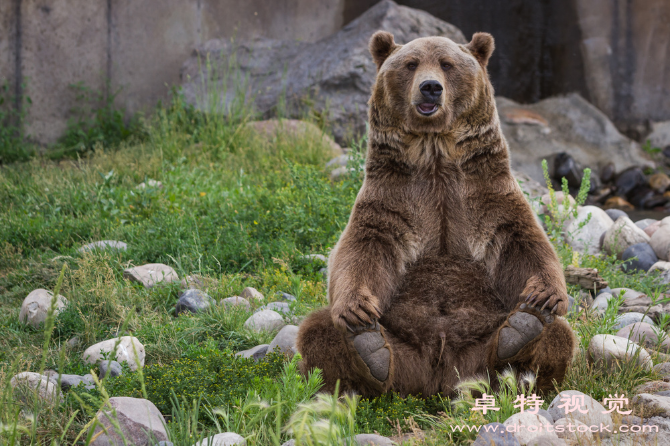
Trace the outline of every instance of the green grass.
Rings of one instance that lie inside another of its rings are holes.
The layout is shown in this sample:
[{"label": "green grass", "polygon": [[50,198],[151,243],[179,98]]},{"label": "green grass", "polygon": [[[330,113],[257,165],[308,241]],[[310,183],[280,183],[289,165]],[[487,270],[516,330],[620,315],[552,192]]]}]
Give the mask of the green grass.
[{"label": "green grass", "polygon": [[[308,444],[340,444],[352,434],[361,432],[391,435],[422,430],[427,444],[468,444],[477,434],[451,431],[451,424],[502,421],[500,413],[485,417],[447,399],[392,395],[357,401],[313,396],[321,384],[318,373],[306,379],[298,375],[295,362],[275,354],[261,364],[235,357],[233,353],[271,340],[274,334],[249,332],[242,325],[252,311],[282,291],[298,297],[292,308],[300,317],[325,304],[326,285],[317,265],[299,260],[302,254],[326,253],[333,247],[346,223],[362,178],[356,173],[332,184],[323,166],[332,155],[316,136],[294,137],[282,133],[268,141],[250,131],[246,124],[256,117],[239,106],[225,115],[200,113],[184,105],[178,97],[144,122],[145,136],[125,139],[108,146],[98,140],[95,150],[80,153],[83,158],[53,160],[43,156],[0,168],[0,384],[0,444],[86,444],[93,415],[113,396],[148,397],[166,416],[171,439],[177,446],[190,445],[214,432],[232,430],[246,436],[250,445],[278,445],[294,436]],[[132,333],[146,346],[147,358],[141,373],[126,372],[121,378],[106,378],[93,391],[80,387],[65,393],[62,405],[41,407],[38,401],[16,402],[7,382],[17,371],[41,371],[44,367],[68,374],[87,374],[91,368],[80,360],[85,347],[119,334]],[[167,263],[182,277],[195,274],[206,278],[208,293],[217,300],[239,294],[245,286],[253,286],[266,296],[265,302],[253,302],[251,311],[214,307],[210,312],[175,317],[173,311],[181,286],[177,283],[146,289],[122,278],[124,268],[151,262]],[[621,373],[605,374],[591,368],[581,353],[571,368],[565,382],[555,390],[579,389],[600,399],[613,392],[629,394],[635,385],[656,378],[653,374],[622,364]],[[54,330],[36,330],[17,322],[22,299],[35,288],[54,289],[63,270],[61,292],[69,301],[67,308],[48,322]],[[641,274],[624,275],[613,258],[579,258],[580,266],[597,267],[612,287],[630,287],[660,299],[660,289],[654,279]],[[613,305],[604,317],[583,313],[569,317],[584,347],[596,333],[611,333],[616,310]],[[108,239],[125,241],[130,248],[124,252],[79,253],[77,249],[87,242]],[[573,263],[573,254],[553,231],[563,264]],[[516,390],[508,387],[496,396],[506,402]],[[162,187],[136,188],[150,179],[161,181]],[[556,393],[544,394],[545,408]],[[66,344],[73,337],[80,339],[76,346]]]}]

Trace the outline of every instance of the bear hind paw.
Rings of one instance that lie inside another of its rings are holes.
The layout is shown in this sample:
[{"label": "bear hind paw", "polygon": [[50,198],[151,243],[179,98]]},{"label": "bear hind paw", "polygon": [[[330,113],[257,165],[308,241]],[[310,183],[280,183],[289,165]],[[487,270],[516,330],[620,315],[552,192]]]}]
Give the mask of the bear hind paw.
[{"label": "bear hind paw", "polygon": [[369,369],[372,376],[376,379],[382,382],[386,381],[389,375],[391,355],[383,335],[378,331],[368,331],[358,335],[353,338],[353,345],[363,361]]},{"label": "bear hind paw", "polygon": [[514,356],[526,345],[538,336],[542,331],[544,327],[543,323],[536,315],[526,312],[519,311],[512,314],[508,319],[509,326],[503,327],[500,332],[498,342],[498,359],[507,359]]}]

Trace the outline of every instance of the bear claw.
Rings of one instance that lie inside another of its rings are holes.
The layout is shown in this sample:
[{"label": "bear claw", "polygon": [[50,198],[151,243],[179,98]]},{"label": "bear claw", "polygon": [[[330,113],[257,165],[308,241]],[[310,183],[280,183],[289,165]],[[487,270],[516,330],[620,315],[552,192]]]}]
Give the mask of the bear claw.
[{"label": "bear claw", "polygon": [[374,378],[380,381],[384,381],[388,378],[390,365],[390,352],[388,348],[385,348],[386,341],[379,331],[369,331],[358,335],[353,338],[353,345],[356,350]]},{"label": "bear claw", "polygon": [[[508,318],[509,326],[502,328],[499,336],[498,347],[498,357],[501,359],[506,359],[514,356],[526,345],[540,334],[544,326],[537,316],[526,312],[516,312]],[[550,324],[550,315],[546,315],[545,320]]]}]

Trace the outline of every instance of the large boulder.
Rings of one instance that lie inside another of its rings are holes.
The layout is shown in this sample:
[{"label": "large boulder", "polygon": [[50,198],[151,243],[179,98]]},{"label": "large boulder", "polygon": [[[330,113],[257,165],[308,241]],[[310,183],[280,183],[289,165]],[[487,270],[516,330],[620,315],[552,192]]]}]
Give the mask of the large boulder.
[{"label": "large boulder", "polygon": [[[37,329],[46,319],[53,297],[53,293],[44,289],[37,289],[29,293],[23,302],[20,311],[19,320],[23,323],[28,324]],[[62,295],[58,295],[57,298],[55,312],[54,316],[58,314],[67,304],[67,300]]]},{"label": "large boulder", "polygon": [[[94,436],[99,434],[98,438],[91,442],[91,446],[123,446],[131,444],[135,446],[149,446],[169,439],[165,427],[165,422],[161,413],[150,400],[127,397],[113,397],[108,400],[110,407],[99,410],[96,416],[98,421],[90,428],[94,430]],[[104,427],[106,433],[102,432]]]},{"label": "large boulder", "polygon": [[116,344],[116,351],[115,360],[119,362],[126,362],[131,370],[137,370],[139,360],[139,366],[144,366],[145,354],[145,350],[144,346],[137,338],[129,336],[124,336],[120,338],[109,339],[93,345],[85,350],[82,357],[85,363],[94,364],[103,359],[104,353],[112,352]]},{"label": "large boulder", "polygon": [[[459,43],[465,43],[466,39],[458,28],[423,11],[398,5],[390,0],[383,0],[336,33],[315,43],[273,40],[268,38],[238,39],[221,38],[209,41],[198,47],[182,67],[182,85],[186,100],[200,109],[211,111],[224,110],[232,104],[240,90],[262,115],[271,117],[285,92],[288,115],[299,116],[309,107],[327,113],[326,120],[333,124],[334,137],[341,142],[353,136],[364,134],[367,117],[367,103],[376,74],[376,68],[368,51],[368,42],[374,31],[385,30],[393,33],[397,43],[406,43],[419,37],[445,36]],[[234,75],[225,69],[233,56],[237,64]],[[212,91],[220,91],[221,95],[214,105],[208,94]]]},{"label": "large boulder", "polygon": [[622,135],[604,113],[574,92],[565,96],[548,98],[533,104],[520,104],[504,97],[497,97],[496,102],[503,130],[510,147],[512,168],[526,173],[538,181],[543,182],[541,162],[544,158],[551,162],[552,155],[560,153],[568,153],[581,165],[596,170],[600,167],[612,162],[618,172],[634,165],[652,165],[638,144]]}]

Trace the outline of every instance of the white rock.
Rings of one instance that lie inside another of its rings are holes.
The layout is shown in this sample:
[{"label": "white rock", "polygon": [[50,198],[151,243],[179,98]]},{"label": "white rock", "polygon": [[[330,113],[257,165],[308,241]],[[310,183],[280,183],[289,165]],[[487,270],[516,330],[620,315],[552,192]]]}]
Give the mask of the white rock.
[{"label": "white rock", "polygon": [[648,270],[647,274],[649,274],[653,271],[660,271],[661,273],[670,270],[670,262],[661,260],[653,264],[651,268]]},{"label": "white rock", "polygon": [[127,251],[127,244],[124,242],[113,240],[101,240],[103,241],[98,241],[87,244],[79,248],[78,252],[82,253],[90,251],[99,250],[114,250]]},{"label": "white rock", "polygon": [[659,220],[651,219],[645,219],[635,222],[635,223],[639,228],[643,230],[650,225],[658,221]]},{"label": "white rock", "polygon": [[[578,211],[577,217],[569,221],[565,228],[567,242],[576,250],[583,253],[594,255],[600,253],[600,239],[601,235],[611,228],[614,223],[604,210],[595,206],[583,206]],[[585,222],[590,217],[589,221],[580,230],[579,225]]]},{"label": "white rock", "polygon": [[263,310],[250,316],[244,324],[244,328],[256,331],[271,331],[280,329],[286,324],[280,314],[272,310]]},{"label": "white rock", "polygon": [[231,432],[224,433],[220,433],[202,440],[193,446],[227,446],[242,445],[246,445],[246,441],[243,437],[238,434]]},{"label": "white rock", "polygon": [[606,231],[603,243],[603,250],[609,254],[615,254],[620,261],[622,259],[622,255],[626,248],[638,243],[649,243],[650,239],[648,235],[631,221],[628,217],[623,216],[618,218],[610,228]]},{"label": "white rock", "polygon": [[247,299],[237,296],[233,296],[221,300],[220,303],[226,307],[242,307],[250,311],[251,306]]},{"label": "white rock", "polygon": [[[44,289],[36,289],[29,294],[24,300],[20,311],[19,320],[36,328],[46,320],[53,296],[53,293]],[[54,315],[57,315],[67,304],[67,299],[60,294],[57,298],[56,307]]]},{"label": "white rock", "polygon": [[654,415],[659,415],[665,417],[670,417],[670,397],[650,394],[646,393],[638,394],[633,398],[632,403],[638,405],[643,405],[647,409],[652,409],[648,413],[653,411]]},{"label": "white rock", "polygon": [[277,346],[284,353],[288,354],[289,356],[293,356],[296,350],[296,344],[298,332],[298,326],[294,325],[286,325],[280,330],[270,344],[267,352],[273,351]]},{"label": "white rock", "polygon": [[580,421],[575,419],[562,418],[554,422],[555,429],[558,426],[563,426],[563,432],[556,431],[558,437],[564,439],[575,442],[592,441],[593,435],[590,431],[590,427]]},{"label": "white rock", "polygon": [[[551,427],[552,425],[546,418],[537,414],[532,414],[527,411],[522,413],[516,413],[506,420],[503,424],[508,432],[512,432],[521,445],[526,445],[538,437],[547,435],[558,440],[558,437]],[[548,432],[550,428],[552,432]]]},{"label": "white rock", "polygon": [[51,404],[59,402],[63,400],[62,396],[56,384],[49,377],[33,372],[22,372],[11,378],[10,385],[14,390],[22,394],[18,397],[24,401],[28,401],[28,395],[36,389],[40,398],[44,401]]},{"label": "white rock", "polygon": [[[596,425],[600,427],[601,423],[613,430],[613,421],[610,413],[605,413],[605,408],[597,401],[581,392],[574,390],[568,390],[560,393],[556,396],[549,406],[548,411],[556,421],[565,418],[572,420],[576,420],[588,426]],[[611,434],[605,431],[599,434],[602,437],[607,437]],[[566,410],[573,410],[567,413]]]},{"label": "white rock", "polygon": [[146,264],[141,266],[129,268],[124,270],[123,277],[130,280],[143,284],[147,288],[151,288],[157,284],[163,282],[167,283],[177,281],[180,279],[174,269],[167,265],[163,264]]},{"label": "white rock", "polygon": [[355,445],[362,446],[393,446],[395,443],[388,438],[380,435],[374,434],[359,434],[354,437]]},{"label": "white rock", "polygon": [[252,299],[259,300],[259,301],[264,299],[264,298],[263,294],[259,292],[259,291],[252,287],[247,287],[241,292],[241,297],[251,300]]},{"label": "white rock", "polygon": [[[152,445],[161,441],[167,441],[168,437],[165,427],[165,421],[162,415],[155,405],[150,400],[127,397],[113,397],[108,400],[111,407],[98,411],[97,416],[100,424],[97,423],[91,427],[94,431],[94,436],[101,432],[104,426],[107,433],[101,433],[90,445],[95,446]],[[116,422],[122,434],[117,431]]]},{"label": "white rock", "polygon": [[670,221],[667,217],[662,220],[659,228],[652,235],[649,243],[652,248],[659,259],[666,261],[670,260]]},{"label": "white rock", "polygon": [[[652,360],[649,354],[637,344],[627,339],[611,335],[595,335],[591,340],[588,349],[587,356],[590,363],[597,364],[605,367],[614,372],[618,370],[616,366],[617,363],[633,361],[634,360],[647,371],[651,370],[653,366]],[[635,354],[639,351],[639,355]]]},{"label": "white rock", "polygon": [[621,298],[625,301],[635,299],[645,295],[646,294],[627,288],[615,288],[611,290],[611,294],[617,298]]},{"label": "white rock", "polygon": [[307,262],[313,262],[327,264],[328,260],[327,257],[321,254],[311,254],[307,255],[304,255],[300,257],[301,260]]},{"label": "white rock", "polygon": [[[549,193],[545,193],[540,199],[542,206],[540,209],[540,213],[550,215],[549,208],[551,201],[551,197]],[[555,196],[558,207],[559,214],[565,212],[565,207],[564,203],[565,199],[563,192],[559,191],[560,192],[555,192]],[[570,195],[568,195],[568,202],[570,207],[575,205],[575,199]]]},{"label": "white rock", "polygon": [[[136,351],[140,366],[144,367],[145,353],[145,348],[137,338],[129,336],[122,336],[116,351],[115,360],[120,363],[127,362],[130,369],[133,371],[137,370],[138,364],[135,358],[135,351]],[[92,364],[96,364],[99,360],[103,359],[103,352],[112,352],[116,343],[118,338],[113,338],[93,345],[86,349],[82,356],[85,363]]]}]

